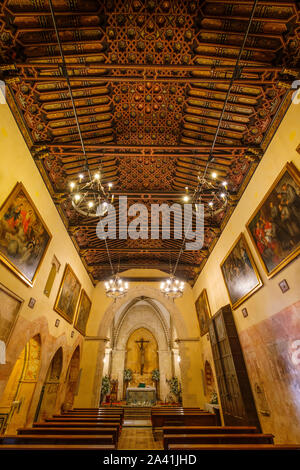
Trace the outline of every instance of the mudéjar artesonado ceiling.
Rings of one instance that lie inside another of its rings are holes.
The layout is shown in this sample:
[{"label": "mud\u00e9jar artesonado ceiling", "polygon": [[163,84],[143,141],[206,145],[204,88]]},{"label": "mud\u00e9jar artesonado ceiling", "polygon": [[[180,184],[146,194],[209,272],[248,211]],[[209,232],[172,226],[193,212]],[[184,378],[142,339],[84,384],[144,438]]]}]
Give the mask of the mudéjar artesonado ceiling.
[{"label": "mud\u00e9jar artesonado ceiling", "polygon": [[[176,272],[185,280],[193,282],[201,270],[264,153],[290,102],[287,98],[292,82],[299,74],[300,47],[299,1],[258,1],[250,25],[249,20],[254,2],[245,0],[228,1],[96,0],[51,0],[54,11],[90,170],[95,171],[101,166],[103,184],[113,182],[115,196],[127,195],[129,205],[139,201],[145,204],[181,201],[186,187],[195,188],[198,182],[197,177],[206,166],[214,139],[214,153],[209,167],[228,182],[229,199],[226,207],[205,223],[205,236],[203,248],[197,251],[183,251]],[[1,78],[8,87],[8,102],[57,208],[92,280],[96,283],[111,274],[104,242],[96,236],[96,220],[79,215],[71,205],[68,184],[81,170],[83,163],[79,134],[67,84],[62,68],[62,60],[48,0],[2,0],[0,4]],[[153,268],[168,272],[170,263],[174,263],[182,244],[180,240],[117,240],[107,240],[112,262],[120,265],[121,272],[131,268]],[[240,54],[239,70],[232,82],[235,64]],[[231,82],[231,92],[226,95]]]}]

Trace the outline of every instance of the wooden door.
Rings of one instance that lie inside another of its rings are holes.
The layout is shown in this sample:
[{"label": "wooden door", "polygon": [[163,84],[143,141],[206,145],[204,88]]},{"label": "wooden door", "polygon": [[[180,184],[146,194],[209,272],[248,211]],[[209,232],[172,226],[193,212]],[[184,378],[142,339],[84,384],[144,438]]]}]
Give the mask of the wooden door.
[{"label": "wooden door", "polygon": [[227,305],[219,310],[212,318],[209,325],[209,331],[218,385],[225,425],[250,426],[257,426],[260,430],[260,425],[251,388],[243,356],[230,305]]}]

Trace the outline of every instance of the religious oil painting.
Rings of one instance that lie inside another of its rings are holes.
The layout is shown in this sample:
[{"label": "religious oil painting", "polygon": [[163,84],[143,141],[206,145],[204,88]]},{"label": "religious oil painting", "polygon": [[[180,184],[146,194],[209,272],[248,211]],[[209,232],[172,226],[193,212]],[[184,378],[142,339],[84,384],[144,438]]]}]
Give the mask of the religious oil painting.
[{"label": "religious oil painting", "polygon": [[33,285],[35,278],[51,239],[51,235],[22,183],[18,182],[0,209],[0,257],[1,261],[26,283],[31,286]]},{"label": "religious oil painting", "polygon": [[23,299],[20,298],[0,283],[0,341],[2,341],[7,345],[9,341],[12,332],[17,320],[21,307],[23,303]]},{"label": "religious oil painting", "polygon": [[296,167],[291,163],[287,163],[258,207],[247,224],[247,228],[263,266],[269,278],[273,276],[278,272],[300,253],[300,174]]},{"label": "religious oil painting", "polygon": [[205,335],[208,331],[208,325],[211,314],[207,295],[206,289],[203,289],[196,302],[196,309],[198,321],[199,322],[200,332],[201,336]]},{"label": "religious oil painting", "polygon": [[54,309],[64,318],[70,323],[72,323],[76,310],[78,300],[81,288],[81,285],[74,272],[69,264],[67,264],[65,269],[55,304]]},{"label": "religious oil painting", "polygon": [[235,309],[253,294],[256,290],[260,288],[263,284],[244,236],[242,233],[231,248],[229,252],[221,264],[221,268],[224,280],[227,290],[232,308]]},{"label": "religious oil painting", "polygon": [[84,289],[82,289],[78,305],[76,318],[75,327],[78,331],[84,335],[86,334],[86,327],[88,320],[90,312],[91,306],[91,301],[87,295]]}]

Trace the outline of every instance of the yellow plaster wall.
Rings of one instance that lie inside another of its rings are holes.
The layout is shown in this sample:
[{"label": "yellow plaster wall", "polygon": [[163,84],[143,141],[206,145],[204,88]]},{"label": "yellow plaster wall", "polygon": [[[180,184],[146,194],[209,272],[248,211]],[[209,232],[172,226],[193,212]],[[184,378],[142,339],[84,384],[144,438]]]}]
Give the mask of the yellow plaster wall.
[{"label": "yellow plaster wall", "polygon": [[[8,105],[0,105],[0,205],[5,200],[17,182],[22,182],[52,234],[52,238],[45,257],[39,270],[32,288],[25,284],[0,262],[0,281],[8,288],[25,300],[22,310],[20,315],[32,321],[45,314],[48,318],[50,333],[56,336],[66,333],[69,337],[73,327],[56,313],[53,308],[60,283],[66,263],[70,264],[89,296],[92,296],[93,286],[68,234],[47,189],[10,111]],[[49,298],[43,294],[44,289],[51,267],[54,254],[62,265],[57,275]],[[37,299],[34,309],[28,308],[28,302],[31,297]],[[56,318],[60,318],[60,325],[57,329],[54,325]],[[73,343],[79,333],[75,329],[75,334],[72,340]]]},{"label": "yellow plaster wall", "polygon": [[[59,215],[11,112],[8,105],[0,105],[0,205],[4,202],[17,182],[22,182],[33,201],[51,233],[52,238],[35,280],[32,288],[20,280],[16,275],[0,262],[0,282],[7,288],[24,300],[15,328],[7,348],[7,363],[0,367],[0,395],[4,390],[13,366],[26,342],[30,339],[29,335],[33,335],[41,332],[42,341],[41,348],[41,369],[31,408],[29,412],[29,421],[31,422],[34,416],[43,383],[51,360],[59,345],[63,346],[64,354],[64,376],[71,355],[76,346],[82,342],[83,338],[72,325],[62,318],[53,308],[66,263],[69,263],[89,296],[91,297],[94,289],[89,277]],[[49,299],[43,292],[51,267],[54,254],[61,264],[60,269],[56,276]],[[37,300],[33,309],[28,307],[28,303],[31,297]],[[59,326],[55,327],[56,318],[60,320]],[[62,395],[57,401],[63,400],[64,392],[62,389]],[[71,339],[71,333],[74,329],[74,335]]]},{"label": "yellow plaster wall", "polygon": [[[292,104],[277,131],[256,171],[212,252],[193,289],[194,300],[197,299],[203,288],[206,288],[212,315],[216,313],[221,307],[229,303],[229,299],[220,268],[220,264],[242,231],[245,236],[263,281],[264,286],[255,293],[233,312],[235,322],[243,347],[251,345],[252,350],[248,349],[244,353],[252,388],[254,390],[254,378],[261,377],[261,383],[272,408],[270,417],[259,415],[264,432],[274,432],[278,442],[300,442],[300,400],[296,385],[300,371],[299,367],[292,364],[287,350],[286,355],[272,358],[277,365],[269,363],[263,369],[259,362],[259,348],[265,347],[261,360],[268,361],[267,343],[272,343],[279,349],[281,344],[288,350],[290,341],[299,337],[300,327],[299,301],[300,297],[300,259],[295,259],[276,275],[272,279],[268,279],[259,260],[245,227],[249,219],[284,166],[287,161],[292,161],[300,171],[300,156],[296,149],[300,142],[300,106]],[[203,362],[207,359],[213,366],[210,344],[205,335],[201,340],[201,346]],[[290,290],[283,294],[277,284],[283,279],[287,280]],[[274,318],[270,328],[264,326],[275,314],[283,316]],[[244,318],[241,311],[245,306],[249,316]],[[282,375],[275,384],[274,377],[280,376],[281,369]],[[288,331],[288,317],[291,327]],[[265,331],[269,331],[269,337],[266,336]]]}]

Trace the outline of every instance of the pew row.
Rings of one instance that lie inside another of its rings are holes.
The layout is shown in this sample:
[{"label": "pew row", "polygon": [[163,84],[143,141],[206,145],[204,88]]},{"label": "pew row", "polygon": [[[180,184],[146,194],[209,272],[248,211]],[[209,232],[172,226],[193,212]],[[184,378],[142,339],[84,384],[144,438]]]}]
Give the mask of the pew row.
[{"label": "pew row", "polygon": [[97,435],[97,436],[105,434],[106,435],[112,435],[114,444],[117,444],[119,435],[119,431],[118,427],[108,427],[100,428],[102,427],[92,428],[86,428],[80,427],[76,428],[72,427],[67,428],[61,427],[44,427],[40,428],[36,427],[34,428],[21,428],[17,429],[17,434],[20,435],[76,435]]},{"label": "pew row", "polygon": [[274,444],[273,438],[273,434],[254,434],[256,433],[248,434],[233,434],[227,433],[229,434],[164,434],[163,442],[165,450],[168,450],[171,444],[213,444],[217,445],[222,444]]}]

